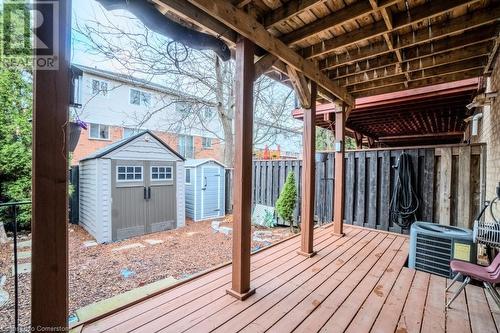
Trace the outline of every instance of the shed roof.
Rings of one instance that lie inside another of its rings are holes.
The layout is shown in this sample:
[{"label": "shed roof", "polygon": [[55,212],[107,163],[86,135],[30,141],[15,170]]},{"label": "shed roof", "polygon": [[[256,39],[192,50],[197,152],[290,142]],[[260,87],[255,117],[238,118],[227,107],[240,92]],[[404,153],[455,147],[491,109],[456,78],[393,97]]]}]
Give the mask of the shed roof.
[{"label": "shed roof", "polygon": [[209,162],[213,162],[220,165],[222,167],[226,168],[226,166],[218,161],[214,159],[210,158],[207,158],[203,159],[187,159],[185,162],[185,167],[196,167]]},{"label": "shed roof", "polygon": [[103,157],[108,154],[142,136],[147,134],[155,139],[167,149],[181,159],[185,161],[185,158],[173,149],[152,132],[148,130],[146,130],[131,136],[115,142],[105,147],[100,149],[89,155],[80,161],[84,161],[92,159],[95,159]]}]

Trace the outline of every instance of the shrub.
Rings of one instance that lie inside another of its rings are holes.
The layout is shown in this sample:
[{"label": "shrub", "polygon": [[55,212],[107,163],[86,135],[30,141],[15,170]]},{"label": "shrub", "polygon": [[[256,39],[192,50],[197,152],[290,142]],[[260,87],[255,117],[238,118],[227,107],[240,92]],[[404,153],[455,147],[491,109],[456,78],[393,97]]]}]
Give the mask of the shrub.
[{"label": "shrub", "polygon": [[278,214],[285,222],[289,223],[291,228],[293,229],[294,220],[293,215],[294,209],[295,211],[297,192],[295,178],[293,173],[289,172],[283,188],[278,199],[276,203],[276,210]]}]

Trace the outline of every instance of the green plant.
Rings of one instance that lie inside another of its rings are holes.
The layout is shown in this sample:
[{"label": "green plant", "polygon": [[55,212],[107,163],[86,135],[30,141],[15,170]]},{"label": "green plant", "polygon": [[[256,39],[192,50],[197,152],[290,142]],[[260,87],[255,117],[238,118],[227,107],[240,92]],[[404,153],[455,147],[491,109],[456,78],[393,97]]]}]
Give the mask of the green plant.
[{"label": "green plant", "polygon": [[289,223],[292,230],[293,231],[294,220],[293,215],[294,209],[295,211],[297,193],[296,184],[295,178],[293,173],[289,172],[286,180],[282,190],[276,203],[276,210],[278,214],[285,222]]},{"label": "green plant", "polygon": [[272,228],[275,226],[274,217],[272,212],[268,210],[266,210],[264,214],[264,223],[263,225],[268,228]]}]

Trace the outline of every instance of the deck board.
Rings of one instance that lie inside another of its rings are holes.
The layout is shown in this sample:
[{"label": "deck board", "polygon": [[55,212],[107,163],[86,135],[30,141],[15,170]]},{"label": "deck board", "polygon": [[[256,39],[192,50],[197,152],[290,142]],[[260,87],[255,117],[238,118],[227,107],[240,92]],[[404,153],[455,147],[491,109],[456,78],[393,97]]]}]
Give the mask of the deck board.
[{"label": "deck board", "polygon": [[445,309],[445,305],[451,294],[443,291],[449,280],[404,267],[408,253],[409,239],[405,236],[352,226],[345,226],[346,237],[333,236],[331,228],[319,228],[315,230],[315,249],[319,253],[310,259],[296,254],[301,238],[296,237],[252,255],[251,270],[252,286],[256,288],[256,293],[241,303],[226,293],[231,281],[231,266],[224,266],[150,298],[92,322],[83,324],[83,332],[292,332],[496,332],[500,319],[500,312],[480,287],[471,286],[458,298],[450,309]]}]

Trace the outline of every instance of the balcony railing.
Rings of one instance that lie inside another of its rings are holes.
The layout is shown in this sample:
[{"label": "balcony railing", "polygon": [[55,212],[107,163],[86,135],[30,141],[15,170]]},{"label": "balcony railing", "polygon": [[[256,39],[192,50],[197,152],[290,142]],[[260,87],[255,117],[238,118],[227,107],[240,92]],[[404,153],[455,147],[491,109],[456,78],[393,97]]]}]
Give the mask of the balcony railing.
[{"label": "balcony railing", "polygon": [[[19,283],[18,260],[18,224],[19,208],[24,206],[31,205],[31,201],[24,201],[0,203],[0,222],[1,226],[5,231],[5,226],[9,224],[11,225],[12,232],[13,252],[13,266],[14,288],[14,332],[19,332]],[[0,313],[4,310],[0,308]],[[6,307],[9,302],[6,302]],[[0,328],[1,330],[5,328]]]}]

